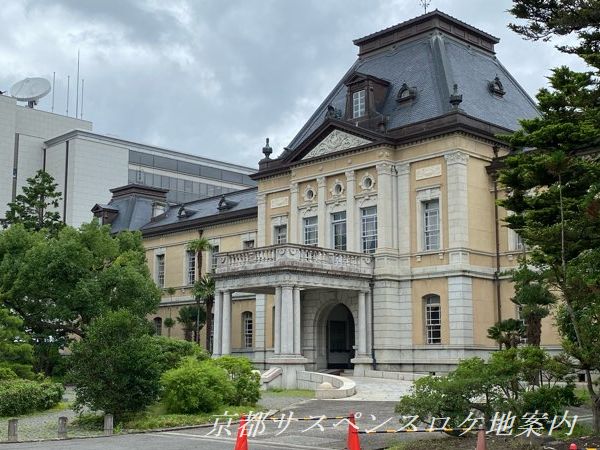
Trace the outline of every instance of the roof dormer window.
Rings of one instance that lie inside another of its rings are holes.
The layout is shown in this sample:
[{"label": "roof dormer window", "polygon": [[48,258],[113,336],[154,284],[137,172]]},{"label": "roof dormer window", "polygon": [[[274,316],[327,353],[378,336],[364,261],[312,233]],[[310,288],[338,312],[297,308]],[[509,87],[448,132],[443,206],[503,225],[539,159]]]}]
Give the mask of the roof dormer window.
[{"label": "roof dormer window", "polygon": [[359,118],[365,115],[366,109],[366,91],[367,90],[363,89],[356,92],[354,92],[352,96],[353,100],[353,111],[352,118]]}]

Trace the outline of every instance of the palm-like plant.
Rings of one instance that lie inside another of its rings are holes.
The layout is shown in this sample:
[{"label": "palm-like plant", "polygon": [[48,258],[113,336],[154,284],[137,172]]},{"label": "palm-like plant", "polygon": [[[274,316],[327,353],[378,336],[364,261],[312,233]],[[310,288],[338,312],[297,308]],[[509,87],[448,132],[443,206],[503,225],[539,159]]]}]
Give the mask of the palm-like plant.
[{"label": "palm-like plant", "polygon": [[205,311],[201,308],[195,305],[189,305],[181,308],[178,315],[177,320],[183,326],[185,340],[192,341],[192,332],[196,335],[193,337],[197,340],[200,328],[201,328],[205,321],[206,317]]},{"label": "palm-like plant", "polygon": [[[188,243],[187,248],[190,251],[194,251],[195,253],[196,268],[195,273],[195,280],[197,281],[201,275],[202,271],[202,261],[201,252],[211,249],[211,245],[209,241],[205,237],[200,237],[200,238],[193,240]],[[199,315],[196,319],[196,327],[195,332],[196,338],[195,340],[198,345],[200,344],[200,329],[199,322],[200,324],[200,319]],[[195,294],[197,312],[199,313],[200,309],[200,298]],[[208,315],[211,312],[206,311]],[[208,338],[207,341],[208,344]]]},{"label": "palm-like plant", "polygon": [[169,317],[164,320],[163,324],[167,329],[168,337],[171,337],[171,330],[174,325],[175,325],[175,321],[173,318]]},{"label": "palm-like plant", "polygon": [[212,328],[211,317],[214,303],[215,287],[215,280],[210,274],[206,274],[196,281],[194,285],[193,292],[196,299],[200,299],[204,301],[207,321],[206,319],[206,347],[207,351],[210,351],[210,337]]},{"label": "palm-like plant", "polygon": [[504,345],[507,349],[512,348],[516,348],[525,334],[525,328],[521,321],[514,319],[506,319],[487,329],[488,335],[487,337],[497,342],[502,350]]}]

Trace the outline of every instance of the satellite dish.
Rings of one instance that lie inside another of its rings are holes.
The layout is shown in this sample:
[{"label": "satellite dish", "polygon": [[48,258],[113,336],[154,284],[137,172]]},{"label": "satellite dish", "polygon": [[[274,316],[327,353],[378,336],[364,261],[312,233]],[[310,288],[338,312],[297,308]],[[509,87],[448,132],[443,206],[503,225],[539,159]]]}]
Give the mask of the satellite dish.
[{"label": "satellite dish", "polygon": [[24,101],[28,102],[28,106],[32,108],[37,104],[38,100],[46,95],[50,92],[51,88],[50,82],[43,78],[36,77],[32,78],[26,78],[14,84],[10,90],[10,95],[19,101]]}]

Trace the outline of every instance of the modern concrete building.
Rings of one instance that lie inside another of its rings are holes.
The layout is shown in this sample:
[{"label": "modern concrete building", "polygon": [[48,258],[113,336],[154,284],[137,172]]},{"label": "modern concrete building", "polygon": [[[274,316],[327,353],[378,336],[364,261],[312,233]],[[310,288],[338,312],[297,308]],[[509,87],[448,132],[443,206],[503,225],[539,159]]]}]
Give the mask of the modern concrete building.
[{"label": "modern concrete building", "polygon": [[110,188],[133,182],[168,189],[167,203],[180,203],[246,188],[257,184],[248,176],[254,169],[104,135],[93,133],[91,122],[22,106],[12,97],[0,95],[0,218],[4,217],[7,203],[13,200],[20,192],[27,179],[42,168],[53,176],[63,197],[59,209],[65,222],[75,226],[92,219],[90,208],[97,203],[106,203],[111,197]]},{"label": "modern concrete building", "polygon": [[[495,56],[496,38],[437,10],[355,41],[359,51],[358,59],[290,144],[275,158],[267,142],[255,178],[258,187],[193,202],[152,215],[150,206],[142,230],[151,271],[160,287],[175,287],[176,295],[166,295],[154,320],[160,331],[163,318],[176,316],[179,306],[193,301],[189,288],[200,272],[185,245],[200,235],[209,239],[214,248],[202,256],[202,271],[213,271],[216,282],[213,349],[215,354],[247,354],[258,366],[283,368],[282,385],[295,386],[297,371],[353,367],[355,375],[376,371],[443,372],[453,368],[461,358],[486,355],[497,347],[487,336],[487,329],[500,320],[519,315],[510,298],[514,291],[504,272],[515,265],[522,248],[517,235],[501,225],[506,213],[494,201],[503,195],[495,183],[492,162],[509,151],[496,135],[518,129],[518,120],[538,115],[535,104]],[[550,320],[544,319],[542,343],[551,349],[560,343]],[[159,203],[167,192],[146,192],[144,201]],[[129,217],[129,206],[115,209],[114,216]],[[138,189],[130,186],[119,192]]]}]

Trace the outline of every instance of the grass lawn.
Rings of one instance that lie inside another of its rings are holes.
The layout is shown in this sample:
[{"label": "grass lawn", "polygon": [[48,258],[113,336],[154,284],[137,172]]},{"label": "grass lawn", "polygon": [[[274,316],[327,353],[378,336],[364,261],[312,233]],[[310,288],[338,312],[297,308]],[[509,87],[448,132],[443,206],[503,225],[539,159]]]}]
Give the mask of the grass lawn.
[{"label": "grass lawn", "polygon": [[270,396],[277,397],[287,397],[308,398],[315,398],[315,391],[311,390],[297,389],[288,389],[272,388],[267,391],[263,392]]}]

